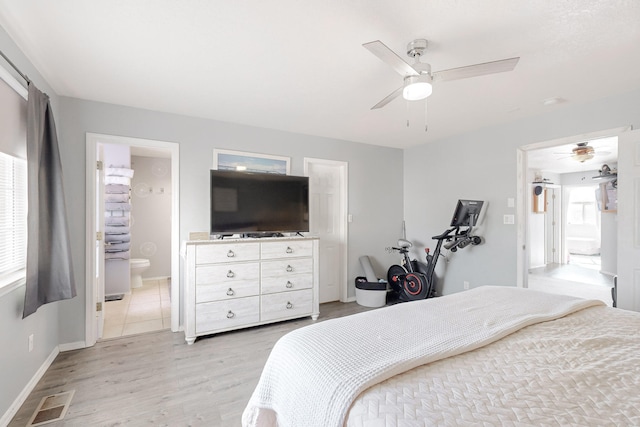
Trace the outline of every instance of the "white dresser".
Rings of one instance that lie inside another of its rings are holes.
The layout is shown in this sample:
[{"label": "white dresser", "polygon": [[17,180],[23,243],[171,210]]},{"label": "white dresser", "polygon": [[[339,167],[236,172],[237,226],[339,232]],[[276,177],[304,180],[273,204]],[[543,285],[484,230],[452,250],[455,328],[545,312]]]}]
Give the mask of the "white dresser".
[{"label": "white dresser", "polygon": [[185,338],[188,344],[193,344],[197,336],[205,335],[310,315],[315,321],[319,314],[318,286],[319,282],[318,237],[283,237],[278,238],[233,239],[185,242],[183,250],[185,258],[185,278],[184,313]]}]

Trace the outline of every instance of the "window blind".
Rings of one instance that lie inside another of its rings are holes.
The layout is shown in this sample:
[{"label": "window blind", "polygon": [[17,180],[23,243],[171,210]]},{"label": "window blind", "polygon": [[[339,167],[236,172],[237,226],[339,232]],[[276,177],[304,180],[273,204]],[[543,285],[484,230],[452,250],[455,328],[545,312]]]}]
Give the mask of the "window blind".
[{"label": "window blind", "polygon": [[24,269],[26,265],[27,223],[27,166],[25,161],[0,152],[0,278],[4,275]]},{"label": "window blind", "polygon": [[27,173],[26,156],[26,116],[27,104],[26,99],[14,89],[16,82],[11,85],[3,80],[7,79],[11,80],[9,73],[2,69],[0,75],[0,288],[11,282],[9,275],[15,278],[15,274],[26,268],[27,224]]}]

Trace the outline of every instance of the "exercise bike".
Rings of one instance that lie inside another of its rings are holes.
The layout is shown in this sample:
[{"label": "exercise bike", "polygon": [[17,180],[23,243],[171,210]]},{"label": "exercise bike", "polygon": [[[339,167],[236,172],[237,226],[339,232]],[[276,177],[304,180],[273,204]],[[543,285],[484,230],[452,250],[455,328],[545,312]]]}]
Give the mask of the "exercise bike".
[{"label": "exercise bike", "polygon": [[429,298],[435,295],[434,273],[440,254],[442,245],[444,241],[451,241],[454,237],[457,229],[454,227],[437,236],[433,236],[432,239],[437,240],[435,251],[432,255],[429,248],[425,248],[427,264],[415,260],[411,261],[408,254],[412,244],[409,240],[403,239],[398,239],[398,247],[392,247],[391,249],[399,252],[402,256],[401,265],[392,265],[388,270],[387,275],[387,279],[398,302],[405,302]]},{"label": "exercise bike", "polygon": [[472,231],[478,220],[483,205],[483,201],[469,200],[459,200],[456,207],[451,223],[451,227],[439,235],[431,237],[438,242],[432,255],[429,248],[425,248],[427,265],[416,260],[411,261],[408,254],[412,243],[405,239],[398,239],[398,247],[390,248],[401,253],[402,259],[401,265],[392,265],[387,271],[387,279],[398,302],[405,302],[433,297],[435,293],[435,286],[434,273],[444,242],[444,248],[454,252],[465,247],[482,243],[482,237],[472,235]]}]

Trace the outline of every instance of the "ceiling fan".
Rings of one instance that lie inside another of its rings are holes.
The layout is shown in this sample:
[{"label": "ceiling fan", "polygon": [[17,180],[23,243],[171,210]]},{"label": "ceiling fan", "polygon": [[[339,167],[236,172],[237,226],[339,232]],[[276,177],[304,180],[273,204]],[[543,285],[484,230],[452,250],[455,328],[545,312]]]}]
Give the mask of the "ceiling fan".
[{"label": "ceiling fan", "polygon": [[593,147],[589,145],[589,141],[584,142],[576,143],[576,147],[573,148],[570,153],[556,153],[559,154],[563,154],[566,156],[558,158],[561,159],[566,158],[570,158],[577,161],[581,163],[590,160],[596,156],[610,154],[610,152],[600,150],[596,151]]},{"label": "ceiling fan", "polygon": [[426,51],[428,44],[427,39],[417,39],[407,44],[407,55],[415,60],[414,64],[410,65],[383,43],[378,40],[363,44],[364,47],[390,66],[404,78],[404,84],[371,108],[376,109],[383,107],[401,94],[407,100],[419,100],[427,98],[432,92],[432,82],[447,81],[468,78],[513,70],[519,61],[519,57],[512,58],[466,66],[444,70],[432,73],[430,64],[420,62],[420,58]]}]

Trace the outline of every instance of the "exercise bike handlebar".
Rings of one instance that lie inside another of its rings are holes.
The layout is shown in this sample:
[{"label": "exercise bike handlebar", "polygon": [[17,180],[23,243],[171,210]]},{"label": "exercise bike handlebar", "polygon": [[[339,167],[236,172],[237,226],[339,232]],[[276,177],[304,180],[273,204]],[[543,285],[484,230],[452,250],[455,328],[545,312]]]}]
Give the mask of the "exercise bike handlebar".
[{"label": "exercise bike handlebar", "polygon": [[452,237],[451,233],[456,231],[458,228],[459,227],[454,227],[444,231],[442,234],[435,236],[432,237],[433,240],[446,240]]}]

